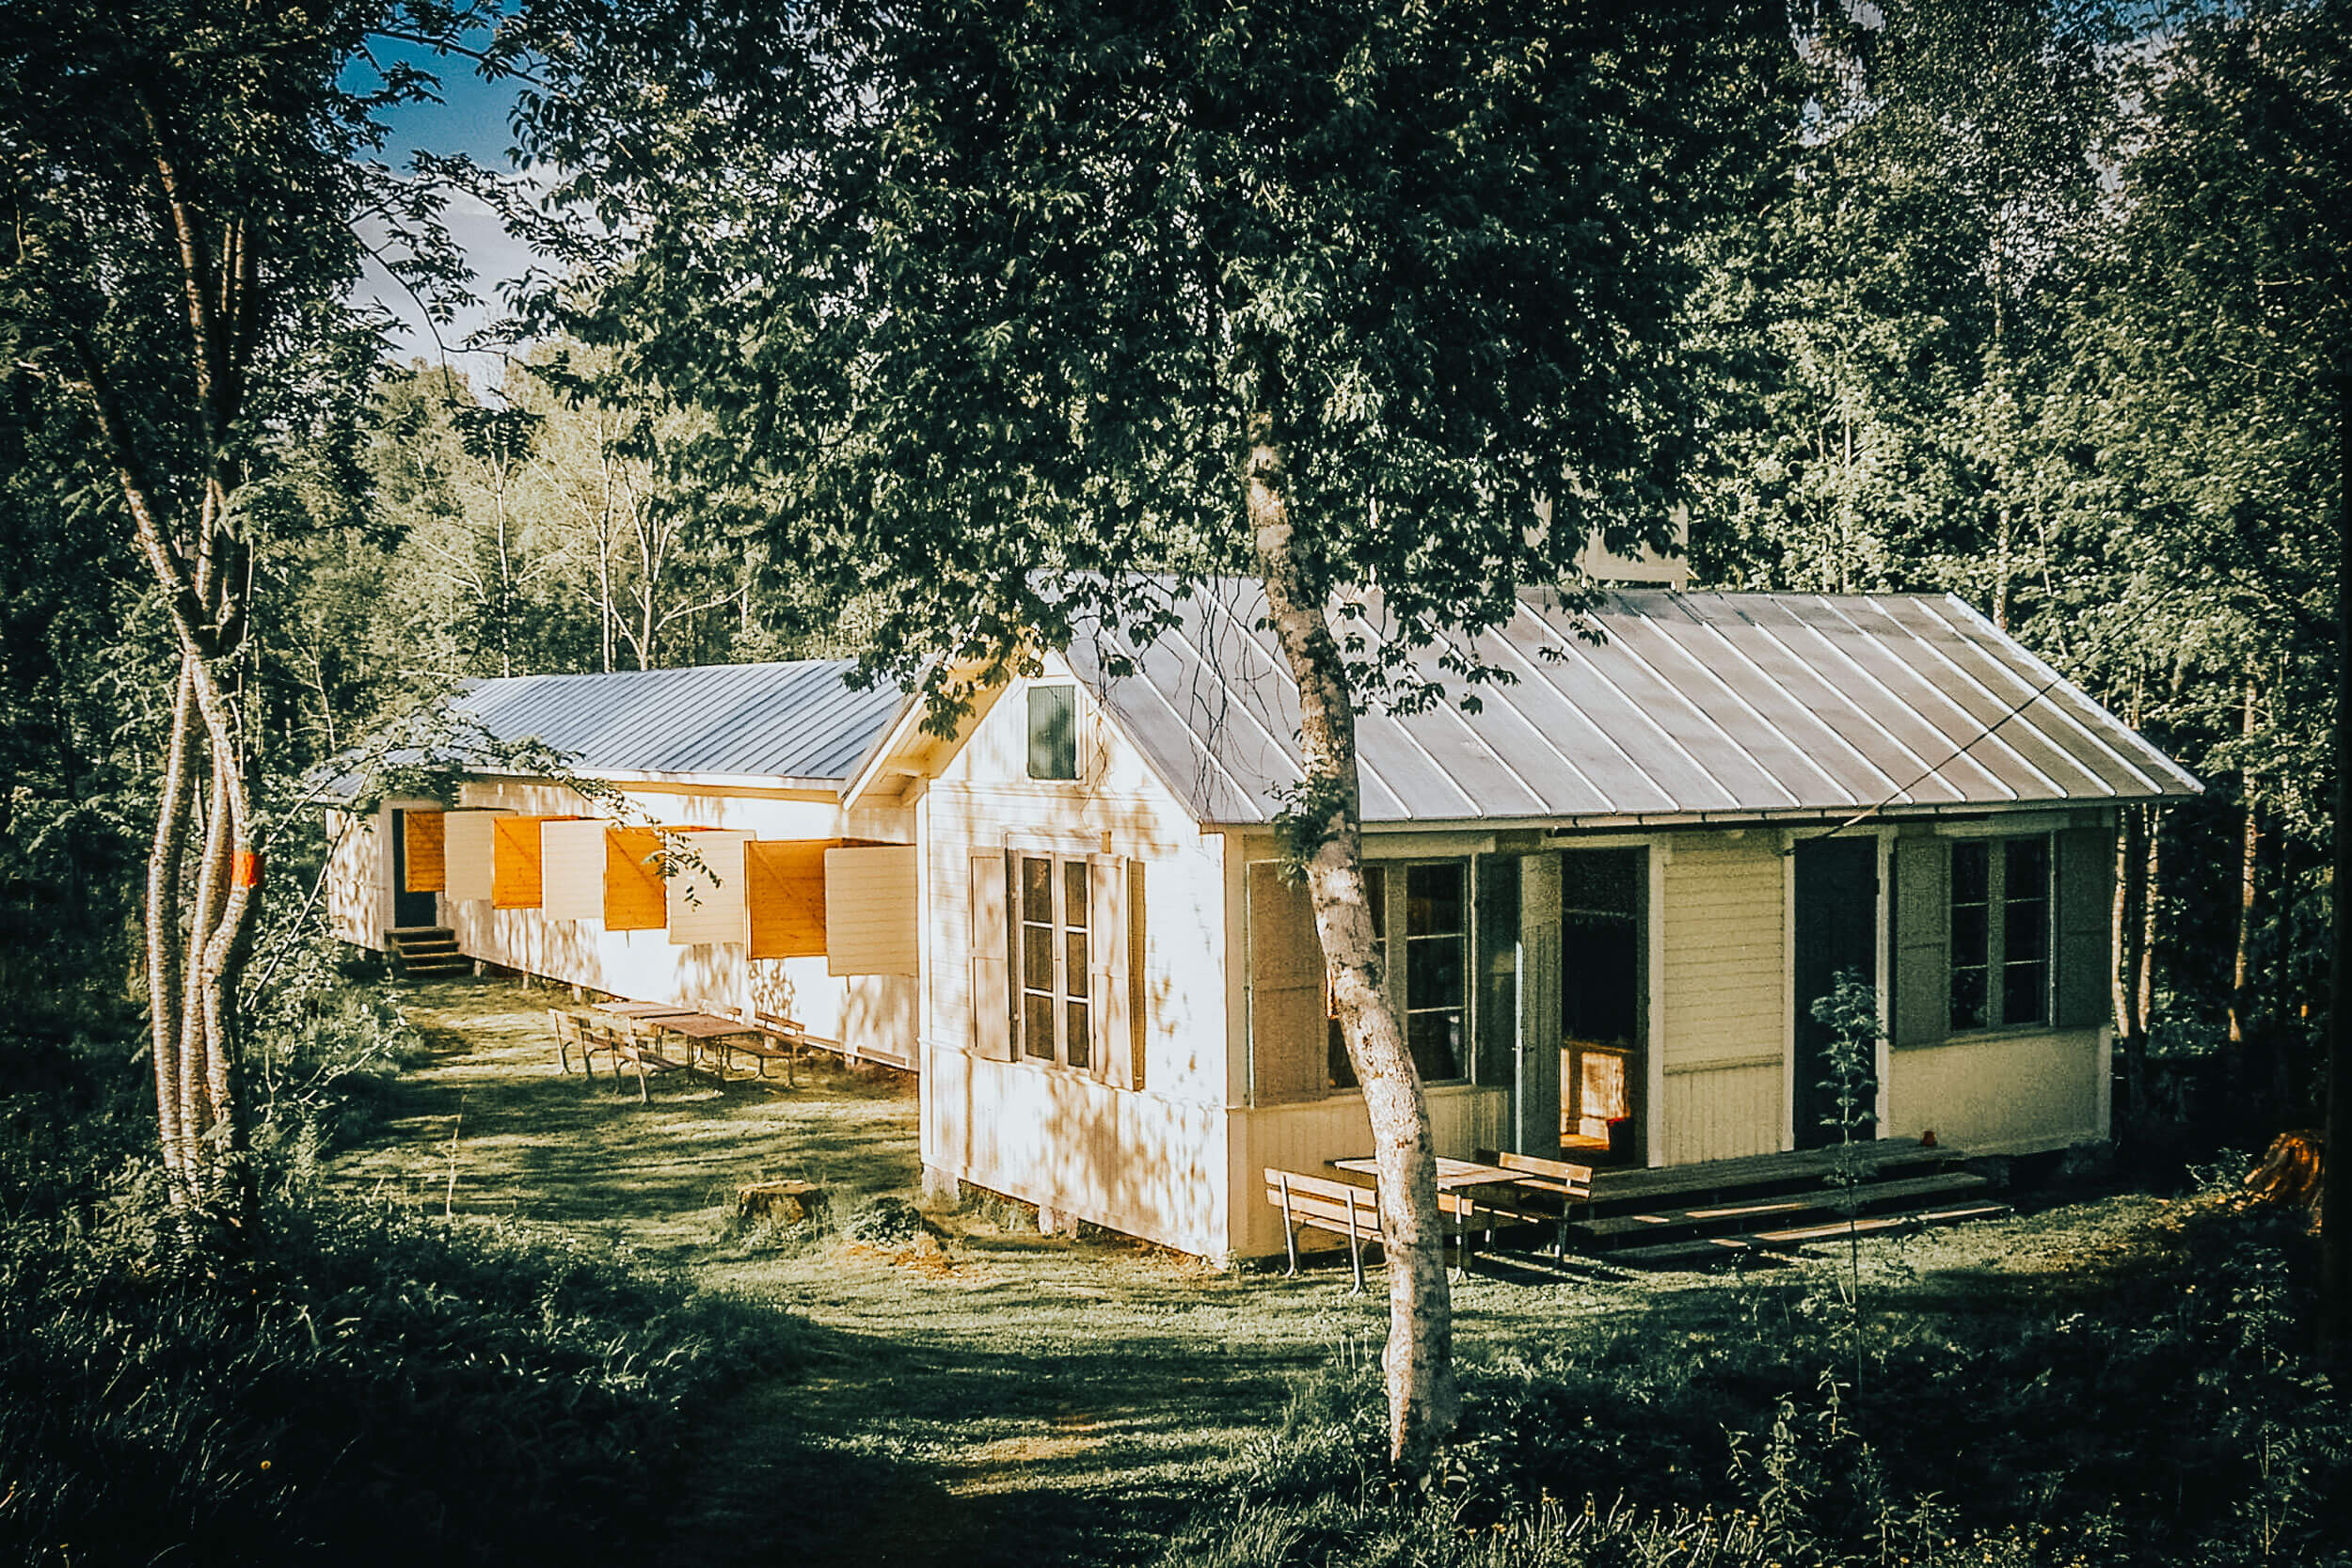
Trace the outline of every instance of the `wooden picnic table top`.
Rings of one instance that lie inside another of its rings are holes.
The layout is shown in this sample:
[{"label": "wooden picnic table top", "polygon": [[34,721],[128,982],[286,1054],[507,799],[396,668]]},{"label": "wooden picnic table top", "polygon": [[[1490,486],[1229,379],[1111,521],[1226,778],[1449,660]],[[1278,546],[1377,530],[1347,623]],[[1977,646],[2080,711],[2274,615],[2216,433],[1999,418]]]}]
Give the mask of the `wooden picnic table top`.
[{"label": "wooden picnic table top", "polygon": [[711,1038],[732,1034],[754,1032],[755,1027],[732,1019],[697,1013],[654,1015],[644,1021],[660,1029],[696,1038]]},{"label": "wooden picnic table top", "polygon": [[595,1004],[594,1010],[618,1016],[641,1019],[650,1019],[667,1016],[692,1016],[696,1010],[673,1004],[621,1000]]},{"label": "wooden picnic table top", "polygon": [[[1438,1186],[1440,1192],[1449,1192],[1470,1187],[1495,1185],[1518,1185],[1530,1179],[1531,1173],[1476,1162],[1438,1156],[1436,1161],[1438,1168]],[[1334,1168],[1363,1174],[1377,1175],[1377,1162],[1374,1157],[1366,1156],[1333,1160],[1327,1163]]]}]

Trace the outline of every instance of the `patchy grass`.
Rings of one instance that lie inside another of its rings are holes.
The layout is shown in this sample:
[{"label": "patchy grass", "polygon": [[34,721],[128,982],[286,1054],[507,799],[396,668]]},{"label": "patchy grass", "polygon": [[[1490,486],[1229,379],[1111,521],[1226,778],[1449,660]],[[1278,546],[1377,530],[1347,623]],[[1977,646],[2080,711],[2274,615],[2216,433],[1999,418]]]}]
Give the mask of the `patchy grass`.
[{"label": "patchy grass", "polygon": [[[1883,1548],[1896,1522],[1928,1543],[1963,1500],[1912,1501],[1946,1486],[2001,1496],[1973,1513],[1997,1560],[2042,1561],[2030,1544],[2050,1509],[2124,1514],[2228,1449],[2288,1432],[2280,1386],[2230,1386],[2269,1351],[2217,1348],[2216,1327],[2177,1324],[2171,1341],[2119,1340],[2211,1262],[2185,1241],[2196,1205],[2132,1193],[2042,1198],[2011,1218],[1864,1244],[1872,1389],[1824,1416],[1822,1371],[1851,1366],[1832,1260],[1736,1275],[1624,1276],[1595,1265],[1499,1258],[1455,1287],[1456,1339],[1473,1405],[1434,1515],[1378,1499],[1376,1366],[1386,1302],[1350,1293],[1344,1270],[1226,1274],[1133,1242],[1040,1238],[1017,1204],[927,1212],[930,1230],[907,1247],[866,1247],[826,1228],[766,1238],[729,1235],[726,1200],[741,1183],[787,1177],[828,1188],[834,1223],[864,1200],[917,1191],[916,1104],[911,1081],[818,1066],[796,1090],[752,1083],[657,1085],[653,1106],[558,1072],[542,1009],[551,994],[498,981],[418,985],[406,1002],[430,1054],[385,1097],[377,1136],[330,1164],[329,1180],[439,1212],[602,1238],[740,1305],[785,1309],[817,1327],[808,1363],[749,1381],[676,1466],[689,1484],[683,1525],[659,1561],[1080,1562],[1219,1557],[1235,1562],[1444,1561],[1467,1518],[1525,1560],[1662,1560],[1674,1527],[1658,1511],[1747,1502],[1750,1522],[1774,1474],[1839,1502],[1819,1539],[1752,1533],[1725,1560],[1839,1560],[1876,1515]],[[2139,1434],[2168,1426],[2220,1432],[2163,1449],[2164,1473],[2130,1471]],[[1870,1464],[1895,1466],[1873,1502],[1845,1483]],[[1538,1528],[1544,1493],[1571,1504],[1550,1537]],[[2243,1486],[2245,1528],[2261,1536],[2267,1504]],[[2088,1561],[2130,1560],[2129,1544],[2079,1553]],[[1600,1493],[1594,1520],[1577,1526],[1580,1489]],[[2110,1361],[2130,1386],[2110,1400],[2100,1378]],[[2226,1498],[2196,1517],[2235,1518]]]}]

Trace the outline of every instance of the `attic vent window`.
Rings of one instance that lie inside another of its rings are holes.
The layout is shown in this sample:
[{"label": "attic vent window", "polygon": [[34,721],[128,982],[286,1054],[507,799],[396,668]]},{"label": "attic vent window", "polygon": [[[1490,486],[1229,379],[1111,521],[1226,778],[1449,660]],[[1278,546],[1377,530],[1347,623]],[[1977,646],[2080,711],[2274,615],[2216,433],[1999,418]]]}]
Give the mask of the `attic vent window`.
[{"label": "attic vent window", "polygon": [[1041,780],[1075,780],[1077,776],[1076,720],[1074,687],[1065,686],[1032,686],[1028,691],[1028,732],[1027,770],[1029,778]]}]

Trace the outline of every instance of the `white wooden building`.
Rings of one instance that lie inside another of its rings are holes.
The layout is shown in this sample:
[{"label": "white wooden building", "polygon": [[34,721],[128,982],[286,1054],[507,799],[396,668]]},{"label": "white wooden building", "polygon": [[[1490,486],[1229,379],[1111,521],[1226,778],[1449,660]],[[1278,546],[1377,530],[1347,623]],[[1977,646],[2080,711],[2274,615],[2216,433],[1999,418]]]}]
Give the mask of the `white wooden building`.
[{"label": "white wooden building", "polygon": [[[1428,1088],[1441,1154],[1489,1147],[1676,1165],[1826,1142],[1812,1001],[1848,968],[1877,983],[1892,1037],[1878,1062],[1876,1127],[1990,1153],[2057,1148],[2106,1136],[2114,828],[2119,805],[2193,796],[2195,780],[1953,598],[1702,594],[1618,592],[1581,615],[1534,592],[1479,652],[1517,676],[1480,704],[1359,721],[1366,836],[1391,990]],[[683,1000],[689,986],[789,986],[803,1013],[819,983],[839,988],[838,1037],[920,1065],[922,1161],[934,1184],[967,1183],[1207,1258],[1266,1255],[1282,1244],[1259,1176],[1269,1164],[1308,1171],[1371,1148],[1368,1119],[1327,1022],[1322,958],[1303,893],[1281,877],[1273,823],[1298,774],[1295,696],[1250,582],[1196,590],[1174,628],[1142,650],[1089,639],[986,697],[952,737],[929,735],[914,707],[880,703],[841,725],[824,768],[679,778],[653,765],[660,726],[614,737],[594,768],[672,817],[842,850],[868,839],[901,846],[831,891],[828,947],[915,973],[844,978],[841,960],[734,958],[725,941],[680,951],[663,931],[599,931],[442,893],[441,911],[479,957],[634,995]],[[532,781],[483,781],[462,804],[552,814],[563,802]],[[343,874],[392,879],[383,823]]]}]

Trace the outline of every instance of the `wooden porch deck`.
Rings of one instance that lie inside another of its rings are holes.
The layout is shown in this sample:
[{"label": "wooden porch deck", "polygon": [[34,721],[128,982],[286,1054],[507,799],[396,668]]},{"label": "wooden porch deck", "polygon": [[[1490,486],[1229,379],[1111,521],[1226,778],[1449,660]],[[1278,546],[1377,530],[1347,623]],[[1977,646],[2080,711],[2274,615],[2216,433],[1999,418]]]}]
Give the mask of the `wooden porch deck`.
[{"label": "wooden porch deck", "polygon": [[1653,1267],[1695,1267],[1761,1251],[1780,1251],[1865,1234],[2006,1213],[2008,1206],[1988,1196],[1988,1180],[1963,1169],[1965,1150],[1888,1140],[1856,1146],[1849,1152],[1860,1168],[1859,1180],[1850,1189],[1836,1185],[1841,1151],[1834,1148],[1789,1151],[1672,1167],[1595,1171],[1590,1205],[1565,1227],[1571,1238],[1610,1261]]}]

